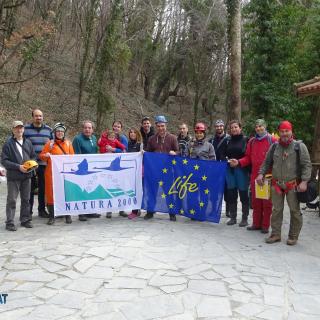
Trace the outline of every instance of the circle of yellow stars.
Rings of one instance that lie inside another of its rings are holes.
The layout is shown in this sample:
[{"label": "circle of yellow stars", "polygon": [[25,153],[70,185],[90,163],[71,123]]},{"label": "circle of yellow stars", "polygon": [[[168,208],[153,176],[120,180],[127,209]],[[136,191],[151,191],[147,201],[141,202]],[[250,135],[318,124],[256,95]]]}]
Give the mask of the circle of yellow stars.
[{"label": "circle of yellow stars", "polygon": [[[200,201],[199,204],[200,209],[204,207],[206,202]],[[194,209],[190,209],[188,214],[195,215],[196,211]],[[200,166],[197,164],[193,166],[194,170],[197,171],[200,169]],[[208,176],[204,175],[201,177],[202,181],[207,181]],[[159,182],[158,180],[159,187],[163,187],[164,185],[164,183],[161,179]],[[183,159],[182,162],[184,165],[188,165],[188,161],[187,159]],[[162,200],[163,199],[166,199],[167,195],[163,192],[161,195]],[[168,168],[163,168],[162,171],[165,174],[169,173],[168,172]],[[185,214],[184,208],[183,210],[182,207],[179,211],[180,214],[183,215]],[[177,164],[177,160],[174,159],[171,161],[172,165],[176,165]],[[169,206],[170,210],[174,208],[174,204],[170,202]],[[208,188],[204,190],[204,192],[207,196],[209,194],[209,190]],[[184,180],[186,177],[187,176],[183,176]]]}]

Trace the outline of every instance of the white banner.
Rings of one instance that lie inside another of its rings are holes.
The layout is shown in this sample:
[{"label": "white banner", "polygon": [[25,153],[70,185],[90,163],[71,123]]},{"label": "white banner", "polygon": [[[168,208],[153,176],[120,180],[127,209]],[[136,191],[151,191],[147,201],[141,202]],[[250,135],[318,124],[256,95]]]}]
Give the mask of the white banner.
[{"label": "white banner", "polygon": [[141,209],[142,195],[142,153],[132,153],[108,154],[67,155],[51,156],[52,162],[53,183],[54,205],[55,216],[64,215],[72,215],[96,213],[116,212],[137,209]]}]

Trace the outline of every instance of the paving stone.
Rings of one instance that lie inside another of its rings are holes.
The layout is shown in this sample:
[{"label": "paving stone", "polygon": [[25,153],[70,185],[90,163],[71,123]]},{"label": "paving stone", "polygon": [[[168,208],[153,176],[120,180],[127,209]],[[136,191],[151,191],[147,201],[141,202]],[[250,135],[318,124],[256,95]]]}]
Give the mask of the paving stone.
[{"label": "paving stone", "polygon": [[177,270],[177,268],[172,264],[167,264],[159,262],[159,261],[147,258],[142,258],[144,259],[141,259],[131,262],[130,265],[135,267],[144,269],[149,270],[156,270],[160,269],[171,270]]},{"label": "paving stone", "polygon": [[120,307],[120,310],[127,319],[144,320],[158,318],[162,318],[175,315],[181,314],[184,312],[182,304],[178,299],[173,296],[167,295],[163,295],[161,296],[151,297],[136,301],[132,303],[126,304]]},{"label": "paving stone", "polygon": [[285,311],[280,308],[269,308],[271,309],[266,309],[266,310],[256,315],[256,317],[259,319],[272,320],[281,320],[285,318]]},{"label": "paving stone", "polygon": [[81,309],[85,304],[85,299],[89,298],[90,296],[81,292],[79,292],[68,290],[60,290],[58,294],[47,300],[47,304],[50,304],[59,305],[65,308],[70,309]]},{"label": "paving stone", "polygon": [[18,283],[11,281],[6,281],[0,284],[0,292],[7,292],[13,290],[18,284]]},{"label": "paving stone", "polygon": [[187,283],[187,279],[184,277],[179,277],[161,276],[157,275],[153,277],[152,277],[149,282],[149,285],[158,287],[162,286],[179,285]]},{"label": "paving stone", "polygon": [[66,268],[65,267],[65,266],[52,262],[45,260],[40,260],[38,259],[36,263],[44,269],[52,273],[59,271]]},{"label": "paving stone", "polygon": [[53,305],[43,305],[41,306],[35,307],[31,313],[29,313],[27,317],[22,318],[22,320],[32,319],[37,320],[41,320],[45,319],[48,320],[65,319],[66,316],[73,314],[75,310],[68,308],[64,308],[59,306]]},{"label": "paving stone", "polygon": [[53,289],[47,288],[42,288],[34,292],[34,296],[35,295],[40,298],[45,300],[52,297],[53,296],[58,293],[58,291]]},{"label": "paving stone", "polygon": [[83,276],[88,278],[105,279],[110,279],[112,278],[114,274],[114,270],[112,268],[108,267],[107,267],[94,266],[89,269],[88,270]]},{"label": "paving stone", "polygon": [[186,269],[184,270],[183,271],[184,274],[189,275],[199,274],[212,268],[212,265],[208,264],[200,264]]},{"label": "paving stone", "polygon": [[156,288],[149,287],[145,287],[139,291],[139,294],[141,298],[150,297],[158,296],[163,295],[163,293],[160,289]]},{"label": "paving stone", "polygon": [[217,281],[197,280],[190,280],[188,286],[188,290],[198,293],[207,295],[222,296],[228,296],[228,294],[224,283],[222,282]]},{"label": "paving stone", "polygon": [[66,256],[64,255],[53,255],[46,258],[49,261],[58,262],[62,261],[66,259]]},{"label": "paving stone", "polygon": [[38,268],[38,266],[31,264],[20,264],[6,263],[3,268],[4,268],[11,271],[20,270],[29,270]]},{"label": "paving stone", "polygon": [[12,272],[6,276],[7,281],[8,280],[23,281],[33,281],[46,282],[51,281],[57,278],[58,277],[54,274],[46,272],[40,269],[31,269],[33,270]]},{"label": "paving stone", "polygon": [[292,305],[295,312],[304,314],[317,315],[320,319],[320,295],[297,294],[296,294],[293,294],[291,298]]},{"label": "paving stone", "polygon": [[238,277],[239,275],[238,271],[237,271],[232,267],[234,266],[226,265],[214,265],[213,268],[214,271],[221,275],[225,278]]},{"label": "paving stone", "polygon": [[93,247],[95,248],[90,248],[87,252],[86,250],[86,254],[91,255],[98,256],[96,257],[104,258],[108,256],[109,254],[113,249],[112,247]]},{"label": "paving stone", "polygon": [[230,289],[240,291],[244,291],[248,292],[250,290],[243,285],[244,284],[238,283],[236,284],[230,285],[229,287]]},{"label": "paving stone", "polygon": [[161,286],[160,289],[166,293],[171,294],[169,293],[174,293],[182,291],[187,288],[187,285],[185,284],[181,284],[183,285],[166,286]]},{"label": "paving stone", "polygon": [[80,260],[76,263],[74,264],[74,268],[78,271],[82,273],[84,273],[86,271],[100,260],[97,258],[91,257],[89,258],[84,258]]},{"label": "paving stone", "polygon": [[202,299],[202,301],[197,305],[196,310],[197,308],[197,314],[199,318],[218,317],[224,317],[231,316],[232,312],[229,300],[226,298],[210,297],[206,297]]},{"label": "paving stone", "polygon": [[139,297],[139,290],[137,289],[109,289],[104,288],[96,292],[94,301],[98,303],[100,302],[113,301],[119,301],[128,302],[133,300]]},{"label": "paving stone", "polygon": [[260,285],[255,283],[245,283],[244,286],[248,288],[250,290],[256,295],[259,296],[263,295],[263,291]]},{"label": "paving stone", "polygon": [[116,276],[129,277],[134,277],[142,270],[138,268],[127,267],[123,267],[117,272]]},{"label": "paving stone", "polygon": [[70,267],[74,265],[74,264],[80,260],[80,258],[75,256],[71,256],[73,257],[69,257],[63,260],[60,260],[59,263],[66,266]]},{"label": "paving stone", "polygon": [[23,308],[19,308],[15,310],[3,312],[0,311],[0,317],[1,319],[16,320],[20,320],[26,315],[30,313],[34,308],[35,307],[25,307]]},{"label": "paving stone", "polygon": [[234,312],[246,317],[251,318],[264,311],[264,306],[257,304],[251,303],[247,303],[235,309],[234,308]]},{"label": "paving stone", "polygon": [[17,286],[16,286],[14,290],[21,291],[27,291],[32,292],[37,290],[42,287],[43,287],[44,284],[40,282],[27,282]]},{"label": "paving stone", "polygon": [[84,310],[81,315],[81,316],[86,318],[94,316],[100,315],[104,318],[105,315],[110,314],[110,313],[115,311],[113,306],[104,302],[105,303],[99,303],[93,302],[95,303],[88,303],[84,306]]},{"label": "paving stone", "polygon": [[[1,306],[1,311],[8,311],[13,310],[19,308],[25,308],[40,305],[44,302],[34,297],[31,297],[27,296],[19,299],[15,299],[11,300],[10,295],[7,298],[7,303],[2,305]],[[0,316],[1,318],[1,314],[0,312]]]},{"label": "paving stone", "polygon": [[45,285],[48,287],[50,287],[56,289],[61,289],[65,287],[66,286],[71,283],[72,280],[68,278],[61,278],[57,279]]},{"label": "paving stone", "polygon": [[230,292],[231,298],[231,300],[243,303],[247,303],[252,300],[252,295],[248,293],[241,291],[237,291],[233,290]]},{"label": "paving stone", "polygon": [[140,289],[146,287],[146,281],[142,279],[137,279],[126,277],[115,277],[110,280],[105,282],[105,288],[132,289]]},{"label": "paving stone", "polygon": [[58,272],[60,276],[61,275],[62,275],[71,279],[77,279],[82,276],[81,275],[81,274],[72,270],[65,270],[67,271],[62,271]]},{"label": "paving stone", "polygon": [[103,280],[101,279],[85,278],[82,278],[74,280],[65,288],[68,290],[72,290],[89,294],[94,294],[98,289],[98,288],[102,286],[103,282]]},{"label": "paving stone", "polygon": [[201,275],[206,279],[210,280],[221,279],[221,275],[219,275],[219,274],[215,272],[210,270],[211,271],[202,272]]},{"label": "paving stone", "polygon": [[108,267],[115,268],[113,269],[118,269],[122,267],[122,266],[126,264],[126,261],[124,259],[115,257],[108,257],[102,261],[99,261],[97,264],[97,266]]},{"label": "paving stone", "polygon": [[264,293],[264,298],[265,304],[275,306],[280,306],[284,305],[284,293],[285,295],[284,288],[282,287],[275,286],[263,284],[261,285]]},{"label": "paving stone", "polygon": [[34,264],[35,260],[33,257],[15,257],[17,258],[12,258],[11,261],[12,264],[26,264],[31,265],[29,264]]}]

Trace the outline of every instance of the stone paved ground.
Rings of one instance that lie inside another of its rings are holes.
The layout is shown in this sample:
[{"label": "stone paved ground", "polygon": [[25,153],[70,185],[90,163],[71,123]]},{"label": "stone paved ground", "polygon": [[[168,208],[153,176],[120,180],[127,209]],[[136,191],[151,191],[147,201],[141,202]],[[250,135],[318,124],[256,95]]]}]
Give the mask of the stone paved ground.
[{"label": "stone paved ground", "polygon": [[249,232],[237,226],[227,227],[223,218],[220,225],[195,222],[179,217],[176,223],[168,221],[167,216],[157,215],[153,221],[132,221],[116,216],[111,221],[103,218],[82,222],[75,220],[71,226],[59,221],[53,226],[46,226],[44,219],[34,219],[35,229],[19,228],[17,232],[8,232],[3,229],[6,186],[2,184],[0,190],[1,229],[0,234],[0,293],[8,293],[7,303],[0,305],[0,320],[74,319],[133,320],[156,319],[179,320],[204,319],[265,319],[320,320],[320,239],[319,235],[320,219],[316,213],[307,212],[300,242],[296,247],[290,247],[285,244],[287,229],[286,223],[282,243],[271,245],[263,244],[264,235],[257,232]]}]

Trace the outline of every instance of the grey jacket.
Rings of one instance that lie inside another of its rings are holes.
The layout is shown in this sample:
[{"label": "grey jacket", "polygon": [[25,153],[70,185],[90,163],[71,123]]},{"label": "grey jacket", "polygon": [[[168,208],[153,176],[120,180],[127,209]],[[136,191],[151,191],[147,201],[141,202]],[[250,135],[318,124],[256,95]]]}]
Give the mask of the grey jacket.
[{"label": "grey jacket", "polygon": [[[303,181],[309,181],[311,177],[311,171],[312,167],[308,150],[305,144],[294,140],[288,147],[284,147],[277,143],[274,150],[273,159],[272,158],[272,145],[269,149],[265,159],[260,169],[259,173],[264,175],[272,169],[272,177],[277,180],[281,181],[286,182],[296,179],[300,179]],[[297,151],[295,150],[295,146],[298,142],[300,146],[300,164],[298,169],[297,164]]]},{"label": "grey jacket", "polygon": [[27,178],[31,178],[34,172],[26,173],[22,173],[20,170],[20,165],[24,163],[25,161],[30,160],[36,160],[36,154],[34,150],[33,146],[30,140],[26,139],[23,140],[22,148],[23,150],[23,159],[18,150],[16,145],[16,141],[14,137],[10,137],[3,146],[2,151],[1,158],[1,162],[7,171],[7,181],[18,180],[23,180]]},{"label": "grey jacket", "polygon": [[205,140],[203,140],[199,141],[194,139],[190,143],[189,141],[188,149],[190,158],[192,158],[204,160],[216,160],[216,156],[214,148],[212,144]]}]

